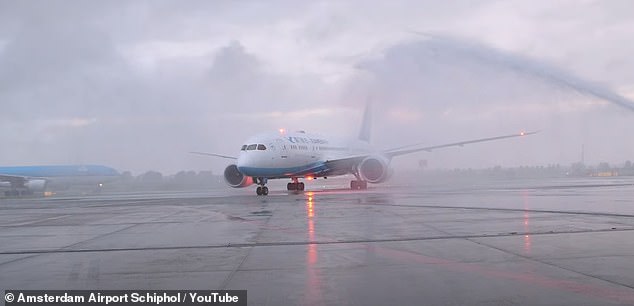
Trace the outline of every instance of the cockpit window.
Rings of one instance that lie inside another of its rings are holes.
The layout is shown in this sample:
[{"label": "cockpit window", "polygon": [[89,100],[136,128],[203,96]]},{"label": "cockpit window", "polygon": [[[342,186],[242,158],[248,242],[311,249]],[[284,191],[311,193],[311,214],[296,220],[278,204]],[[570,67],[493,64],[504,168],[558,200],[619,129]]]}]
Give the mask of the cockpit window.
[{"label": "cockpit window", "polygon": [[257,144],[252,144],[248,145],[246,150],[255,150],[257,146]]},{"label": "cockpit window", "polygon": [[241,151],[242,151],[246,150],[247,146],[248,145],[244,145],[241,147]]},{"label": "cockpit window", "polygon": [[261,144],[258,144],[257,146],[257,150],[266,150],[266,149],[265,145]]}]

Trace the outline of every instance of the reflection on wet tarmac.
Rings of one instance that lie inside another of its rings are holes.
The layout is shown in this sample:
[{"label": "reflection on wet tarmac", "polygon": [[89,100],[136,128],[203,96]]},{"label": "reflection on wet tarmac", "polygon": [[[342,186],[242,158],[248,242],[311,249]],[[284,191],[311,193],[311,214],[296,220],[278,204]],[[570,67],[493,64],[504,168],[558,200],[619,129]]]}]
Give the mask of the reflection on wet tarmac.
[{"label": "reflection on wet tarmac", "polygon": [[314,193],[309,191],[305,193],[306,199],[306,212],[308,228],[308,232],[307,259],[307,288],[306,292],[307,294],[305,302],[306,305],[318,305],[322,304],[321,293],[321,289],[320,272],[317,265],[318,256],[317,251],[317,244],[310,242],[315,242],[315,222]]},{"label": "reflection on wet tarmac", "polygon": [[525,233],[524,238],[524,249],[525,255],[530,255],[531,247],[531,242],[530,220],[530,216],[529,195],[529,191],[525,190],[521,191],[521,193],[525,211],[523,216],[524,232]]},{"label": "reflection on wet tarmac", "polygon": [[509,184],[478,187],[444,186],[440,189],[395,187],[356,192],[347,190],[310,191],[296,194],[272,193],[265,200],[249,194],[173,194],[144,196],[108,195],[85,198],[9,199],[0,201],[0,287],[27,289],[74,289],[95,288],[110,289],[211,288],[248,289],[250,305],[339,305],[485,304],[634,305],[634,204],[634,189],[627,185],[575,189],[564,182],[558,181],[564,188],[521,188],[521,182],[511,182],[518,188],[501,188]]}]

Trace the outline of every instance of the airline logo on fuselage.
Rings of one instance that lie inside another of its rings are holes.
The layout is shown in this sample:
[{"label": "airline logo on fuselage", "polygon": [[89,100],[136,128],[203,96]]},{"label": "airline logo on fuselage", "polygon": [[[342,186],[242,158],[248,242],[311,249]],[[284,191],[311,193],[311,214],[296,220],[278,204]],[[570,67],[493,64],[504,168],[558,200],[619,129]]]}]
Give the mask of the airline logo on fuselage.
[{"label": "airline logo on fuselage", "polygon": [[294,143],[321,144],[327,144],[328,142],[327,140],[314,138],[296,137],[288,137],[286,138],[290,141],[288,142]]}]

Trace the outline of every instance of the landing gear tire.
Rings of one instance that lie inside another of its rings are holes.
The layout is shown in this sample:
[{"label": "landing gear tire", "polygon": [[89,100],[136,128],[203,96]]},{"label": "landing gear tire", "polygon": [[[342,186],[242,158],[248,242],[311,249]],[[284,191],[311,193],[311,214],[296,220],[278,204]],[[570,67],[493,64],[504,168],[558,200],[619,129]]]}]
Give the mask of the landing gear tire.
[{"label": "landing gear tire", "polygon": [[290,191],[303,191],[305,188],[305,184],[302,182],[292,182],[287,184],[287,190]]},{"label": "landing gear tire", "polygon": [[268,195],[269,193],[268,187],[264,186],[258,186],[256,190],[256,194],[259,196],[263,195],[264,196]]},{"label": "landing gear tire", "polygon": [[353,190],[363,190],[367,189],[367,182],[365,181],[358,181],[354,180],[350,182],[350,188]]},{"label": "landing gear tire", "polygon": [[268,195],[269,191],[267,186],[266,188],[266,184],[268,180],[268,179],[264,177],[253,177],[254,182],[259,186],[256,189],[256,194],[259,196],[263,195],[264,196]]}]

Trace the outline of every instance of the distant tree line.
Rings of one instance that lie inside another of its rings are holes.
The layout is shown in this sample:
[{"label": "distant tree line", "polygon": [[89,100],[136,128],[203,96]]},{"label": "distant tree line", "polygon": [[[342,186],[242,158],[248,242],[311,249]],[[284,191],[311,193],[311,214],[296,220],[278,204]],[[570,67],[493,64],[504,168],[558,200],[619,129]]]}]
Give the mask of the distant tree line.
[{"label": "distant tree line", "polygon": [[[606,162],[602,162],[596,165],[586,165],[580,162],[574,163],[568,166],[563,166],[559,164],[552,164],[544,166],[525,166],[505,168],[500,166],[480,169],[462,168],[439,170],[423,170],[429,175],[471,176],[476,176],[496,178],[545,178],[568,177],[601,176],[634,176],[634,164],[629,160],[618,166],[613,166]],[[203,190],[213,188],[226,187],[223,177],[219,175],[214,175],[212,171],[181,171],[173,175],[166,176],[157,171],[148,171],[134,177],[131,172],[127,171],[122,173],[121,179],[110,184],[110,188],[122,190],[189,190],[198,189]]]},{"label": "distant tree line", "polygon": [[503,177],[508,178],[519,177],[523,178],[566,177],[603,176],[634,176],[634,165],[629,160],[618,166],[612,166],[606,162],[601,162],[596,165],[586,165],[580,162],[574,163],[568,166],[563,166],[559,164],[552,164],[545,166],[525,166],[505,168],[498,166],[481,169],[464,169],[458,168],[448,171],[461,175],[475,175],[493,177]]},{"label": "distant tree line", "polygon": [[223,177],[214,175],[212,171],[181,171],[173,175],[165,176],[160,172],[151,170],[134,177],[130,171],[126,171],[122,173],[120,180],[116,181],[111,184],[114,189],[145,190],[168,190],[191,189],[206,189],[219,186],[223,184]]}]

